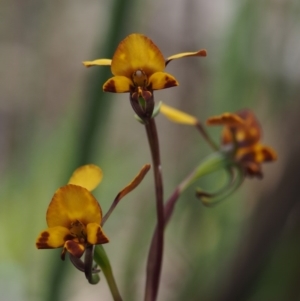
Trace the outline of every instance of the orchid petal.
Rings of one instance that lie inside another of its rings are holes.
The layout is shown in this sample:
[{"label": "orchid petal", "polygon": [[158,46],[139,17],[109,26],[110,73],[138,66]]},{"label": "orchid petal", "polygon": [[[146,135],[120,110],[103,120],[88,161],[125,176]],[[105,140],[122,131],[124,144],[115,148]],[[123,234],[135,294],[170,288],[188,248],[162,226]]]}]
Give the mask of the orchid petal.
[{"label": "orchid petal", "polygon": [[128,194],[130,192],[136,188],[141,182],[144,178],[146,174],[147,174],[151,167],[151,165],[149,164],[145,164],[133,180],[124,188],[119,192],[116,198],[118,201]]},{"label": "orchid petal", "polygon": [[241,117],[236,114],[228,113],[223,113],[223,114],[216,116],[211,117],[206,121],[207,125],[220,125],[232,127],[236,127],[241,126],[245,124],[245,122]]},{"label": "orchid petal", "polygon": [[170,120],[177,123],[189,125],[196,125],[198,122],[198,120],[193,116],[181,111],[171,107],[164,104],[162,104],[160,108],[160,113],[161,113],[167,117]]},{"label": "orchid petal", "polygon": [[79,221],[85,225],[89,223],[94,222],[100,224],[102,217],[102,213],[101,208],[97,201],[91,193],[86,189],[82,187],[75,185],[69,184],[58,189],[54,195],[48,208],[46,219],[49,227],[62,226],[68,228],[74,221]]},{"label": "orchid petal", "polygon": [[111,70],[114,76],[124,76],[131,79],[132,74],[138,70],[143,70],[148,77],[152,74],[156,72],[163,71],[165,67],[165,61],[163,56],[161,52],[157,46],[153,43],[151,39],[141,34],[131,34],[121,41],[116,50],[113,56],[111,66]]},{"label": "orchid petal", "polygon": [[97,66],[95,65],[106,66],[110,66],[112,61],[111,59],[96,59],[98,60],[90,61],[85,61],[83,62],[84,66],[88,67]]},{"label": "orchid petal", "polygon": [[39,249],[45,249],[58,248],[63,246],[66,240],[71,238],[72,237],[70,233],[69,229],[66,228],[61,226],[57,226],[55,227],[49,228],[42,232],[40,234],[36,241],[36,247]]},{"label": "orchid petal", "polygon": [[256,143],[258,144],[254,144],[252,147],[242,148],[238,149],[237,156],[238,156],[240,161],[246,162],[252,162],[259,163],[275,161],[277,159],[277,155],[275,151],[271,148],[267,146],[265,146],[259,143]]},{"label": "orchid petal", "polygon": [[180,85],[179,84],[175,78],[170,74],[163,72],[157,72],[153,74],[152,74],[149,79],[148,82],[149,87],[153,90],[158,90],[176,86]]},{"label": "orchid petal", "polygon": [[103,176],[102,170],[97,166],[92,164],[88,164],[90,165],[85,165],[80,167],[75,170],[70,179],[68,183],[69,184],[77,185],[85,188],[90,191],[91,191],[97,187],[102,180]]},{"label": "orchid petal", "polygon": [[78,258],[80,258],[83,254],[85,250],[85,245],[83,244],[81,244],[73,240],[69,240],[65,242],[64,248],[62,254],[62,259],[64,259],[65,250],[66,251],[67,251],[74,256]]},{"label": "orchid petal", "polygon": [[118,93],[122,93],[129,92],[131,88],[133,85],[132,81],[128,78],[124,76],[115,76],[106,81],[103,86],[103,91],[107,92]]},{"label": "orchid petal", "polygon": [[104,233],[100,225],[96,223],[89,223],[86,228],[87,236],[87,241],[91,244],[95,245],[98,244],[102,244],[107,243],[110,241]]},{"label": "orchid petal", "polygon": [[176,54],[171,56],[166,59],[165,64],[166,65],[171,61],[175,59],[177,59],[187,57],[206,57],[207,55],[207,53],[205,49],[201,49],[201,50],[194,52],[187,52]]}]

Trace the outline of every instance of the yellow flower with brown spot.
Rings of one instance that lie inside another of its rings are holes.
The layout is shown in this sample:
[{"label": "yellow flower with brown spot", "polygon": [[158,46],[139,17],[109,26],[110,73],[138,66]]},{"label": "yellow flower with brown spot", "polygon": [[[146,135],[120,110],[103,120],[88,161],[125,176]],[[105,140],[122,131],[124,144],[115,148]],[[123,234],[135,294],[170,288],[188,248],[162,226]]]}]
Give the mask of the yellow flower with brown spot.
[{"label": "yellow flower with brown spot", "polygon": [[263,176],[261,168],[261,164],[265,162],[270,162],[277,159],[277,154],[273,149],[260,143],[261,137],[261,128],[259,123],[254,114],[249,110],[242,110],[235,113],[225,113],[221,115],[212,117],[207,120],[207,125],[222,125],[224,126],[221,138],[221,144],[224,149],[233,151],[235,161],[240,163],[244,169],[247,176],[253,177],[254,176],[261,178]]},{"label": "yellow flower with brown spot", "polygon": [[79,168],[75,171],[70,179],[68,184],[58,189],[55,193],[49,205],[46,216],[48,228],[40,233],[36,241],[36,245],[38,249],[50,249],[63,247],[61,258],[64,260],[67,251],[75,257],[80,258],[88,246],[107,243],[109,241],[107,237],[104,233],[101,226],[102,218],[102,211],[100,205],[90,191],[94,189],[102,181],[102,172],[100,168],[94,165],[86,165]]},{"label": "yellow flower with brown spot", "polygon": [[[186,52],[173,55],[165,59],[158,47],[147,37],[141,34],[134,33],[126,37],[118,46],[114,54],[112,59],[99,59],[92,61],[86,61],[82,63],[87,67],[98,65],[111,65],[111,71],[114,76],[106,81],[103,86],[103,90],[106,92],[120,93],[129,92],[132,105],[138,116],[143,117],[142,115],[151,116],[154,107],[153,96],[153,91],[173,87],[178,85],[176,78],[171,74],[164,72],[166,65],[172,60],[185,57],[200,56],[206,56],[206,50],[202,49],[196,52]],[[140,104],[140,98],[147,102],[144,104]],[[141,110],[138,106],[142,106]]]}]

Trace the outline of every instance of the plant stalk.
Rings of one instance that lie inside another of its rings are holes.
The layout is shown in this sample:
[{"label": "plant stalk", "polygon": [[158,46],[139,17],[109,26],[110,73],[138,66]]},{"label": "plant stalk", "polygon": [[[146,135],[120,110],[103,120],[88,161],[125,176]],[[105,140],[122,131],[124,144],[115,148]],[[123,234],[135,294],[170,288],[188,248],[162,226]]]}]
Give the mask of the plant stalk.
[{"label": "plant stalk", "polygon": [[157,235],[155,235],[155,243],[153,248],[150,248],[148,256],[146,278],[145,301],[155,301],[157,297],[159,286],[162,263],[163,255],[164,233],[164,215],[163,192],[162,170],[161,165],[159,148],[159,144],[156,126],[154,118],[150,118],[145,124],[148,139],[150,147],[152,158],[155,186],[156,201],[157,221]]}]

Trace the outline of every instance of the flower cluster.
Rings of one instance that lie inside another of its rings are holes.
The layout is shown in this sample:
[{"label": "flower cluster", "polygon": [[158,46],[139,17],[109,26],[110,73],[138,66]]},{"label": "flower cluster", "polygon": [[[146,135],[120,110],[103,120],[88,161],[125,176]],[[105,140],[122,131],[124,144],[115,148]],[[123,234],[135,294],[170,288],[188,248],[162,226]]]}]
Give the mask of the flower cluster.
[{"label": "flower cluster", "polygon": [[[206,175],[222,169],[227,172],[229,180],[224,187],[212,193],[197,189],[197,196],[207,205],[213,205],[236,190],[246,177],[253,177],[262,178],[262,163],[276,160],[277,156],[272,148],[261,144],[261,126],[251,110],[242,110],[235,113],[227,113],[211,117],[207,121],[208,126],[216,125],[223,126],[220,145],[216,144],[210,136],[204,125],[195,117],[161,103],[155,107],[153,91],[177,86],[178,82],[175,77],[164,70],[171,60],[187,57],[205,57],[207,52],[203,49],[195,52],[184,52],[165,58],[159,48],[146,36],[134,33],[128,36],[120,43],[111,59],[100,59],[82,62],[87,67],[99,65],[110,66],[113,77],[109,78],[103,85],[103,91],[115,93],[129,93],[130,103],[138,118],[145,126],[153,163],[156,202],[157,226],[152,238],[148,256],[145,295],[145,301],[156,300],[158,292],[163,255],[164,235],[165,228],[171,216],[177,200],[182,192],[198,179]],[[90,164],[78,168],[71,177],[67,185],[59,188],[55,193],[49,205],[46,216],[48,228],[41,232],[36,241],[36,248],[43,249],[62,248],[61,257],[64,261],[67,252],[73,264],[80,270],[85,272],[86,277],[90,283],[96,283],[99,278],[93,277],[99,270],[93,266],[93,259],[100,266],[109,283],[114,300],[122,301],[118,291],[107,256],[101,245],[110,242],[102,228],[108,218],[121,199],[139,185],[150,168],[149,164],[145,165],[134,179],[118,193],[107,213],[102,217],[102,209],[91,191],[97,187],[102,179],[102,170],[97,166]],[[164,203],[162,172],[157,131],[154,119],[159,111],[174,122],[196,127],[213,150],[213,154],[209,156],[203,161],[175,188],[174,192],[168,200]],[[85,252],[84,262],[80,259]]]}]

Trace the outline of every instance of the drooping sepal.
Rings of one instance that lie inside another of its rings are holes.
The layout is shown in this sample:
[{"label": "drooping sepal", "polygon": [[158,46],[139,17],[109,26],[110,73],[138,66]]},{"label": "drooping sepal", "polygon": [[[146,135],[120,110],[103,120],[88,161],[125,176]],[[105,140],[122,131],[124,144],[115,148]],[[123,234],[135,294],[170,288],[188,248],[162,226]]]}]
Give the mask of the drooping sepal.
[{"label": "drooping sepal", "polygon": [[118,193],[113,202],[110,208],[103,218],[101,226],[102,225],[103,226],[106,221],[117,205],[123,197],[124,197],[138,186],[142,181],[150,169],[150,164],[147,164],[142,167],[142,168],[132,181],[127,185]]},{"label": "drooping sepal", "polygon": [[74,256],[78,258],[80,258],[83,254],[85,250],[85,245],[80,243],[73,240],[67,240],[64,245],[64,247],[61,256],[62,260],[63,260],[65,259],[65,255],[66,251],[67,251]]},{"label": "drooping sepal", "polygon": [[198,122],[198,119],[195,117],[184,112],[169,106],[164,104],[163,103],[160,107],[160,113],[162,113],[164,115],[170,120],[174,122],[182,124],[195,126]]}]

